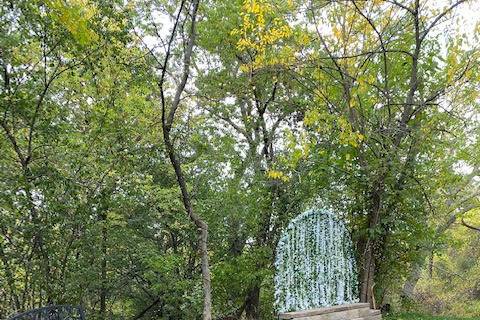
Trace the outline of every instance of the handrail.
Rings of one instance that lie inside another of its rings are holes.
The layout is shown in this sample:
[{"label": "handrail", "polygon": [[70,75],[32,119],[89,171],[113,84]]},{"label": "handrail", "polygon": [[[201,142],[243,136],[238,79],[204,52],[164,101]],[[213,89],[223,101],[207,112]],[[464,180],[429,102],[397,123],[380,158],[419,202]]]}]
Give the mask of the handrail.
[{"label": "handrail", "polygon": [[81,306],[61,305],[51,305],[49,306],[43,307],[31,310],[18,314],[11,316],[8,320],[86,320],[85,316],[85,312]]}]

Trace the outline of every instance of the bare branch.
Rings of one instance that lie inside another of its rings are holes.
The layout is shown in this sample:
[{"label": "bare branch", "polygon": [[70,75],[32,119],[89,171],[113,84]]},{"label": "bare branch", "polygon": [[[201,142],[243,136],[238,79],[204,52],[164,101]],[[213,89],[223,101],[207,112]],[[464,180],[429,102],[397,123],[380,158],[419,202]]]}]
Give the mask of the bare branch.
[{"label": "bare branch", "polygon": [[424,30],[422,35],[420,39],[420,42],[422,42],[431,30],[438,22],[455,8],[459,5],[467,1],[468,0],[459,0],[448,8],[434,19],[434,21]]},{"label": "bare branch", "polygon": [[164,88],[165,79],[166,77],[168,64],[171,53],[172,46],[180,20],[181,14],[184,8],[185,4],[185,0],[182,0],[177,14],[175,20],[171,33],[168,43],[163,63],[160,67],[162,68],[162,72],[159,80],[158,85],[160,89],[160,95],[162,108],[161,113],[162,111],[162,125],[170,131],[171,124],[167,127],[166,118],[166,104]]},{"label": "bare branch", "polygon": [[393,0],[386,0],[386,2],[389,2],[407,11],[412,14],[414,14],[414,10],[413,10],[402,4],[397,1]]}]

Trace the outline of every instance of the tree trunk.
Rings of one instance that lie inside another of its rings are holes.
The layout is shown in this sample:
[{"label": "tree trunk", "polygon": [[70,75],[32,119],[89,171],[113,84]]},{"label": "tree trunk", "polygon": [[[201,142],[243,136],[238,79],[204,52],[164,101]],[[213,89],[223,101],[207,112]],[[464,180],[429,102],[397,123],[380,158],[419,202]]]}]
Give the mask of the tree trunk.
[{"label": "tree trunk", "polygon": [[361,273],[360,300],[362,302],[366,302],[371,304],[371,307],[373,307],[372,294],[374,285],[375,271],[375,260],[374,256],[373,247],[370,240],[365,249],[365,252],[362,263]]},{"label": "tree trunk", "polygon": [[185,88],[190,72],[190,66],[193,49],[195,44],[196,24],[197,13],[199,5],[199,0],[194,0],[191,4],[191,12],[187,13],[191,20],[190,26],[189,37],[187,38],[183,56],[183,70],[181,74],[181,79],[176,87],[174,97],[170,108],[168,108],[164,88],[169,59],[171,55],[171,46],[174,41],[177,30],[181,22],[181,16],[182,12],[185,8],[185,1],[181,1],[180,7],[176,16],[172,31],[167,45],[163,64],[160,65],[162,72],[158,84],[160,91],[163,139],[165,144],[166,151],[173,167],[181,193],[182,202],[189,217],[196,226],[199,237],[199,247],[201,258],[201,268],[204,298],[203,313],[203,320],[212,320],[211,283],[207,242],[208,242],[208,224],[198,216],[194,211],[191,201],[191,197],[188,191],[183,171],[181,167],[181,163],[176,152],[172,141],[170,135],[171,130],[174,123],[175,115],[180,103],[182,94]]},{"label": "tree trunk", "polygon": [[381,208],[382,195],[384,191],[384,178],[382,177],[375,187],[371,194],[371,209],[369,213],[368,233],[366,236],[365,244],[362,256],[360,278],[361,283],[360,290],[360,301],[370,303],[371,307],[375,307],[373,291],[375,283],[376,257],[380,254],[374,250],[378,249],[377,242],[377,236],[373,234],[380,222]]},{"label": "tree trunk", "polygon": [[100,300],[100,320],[106,320],[106,301],[107,291],[106,287],[107,283],[107,229],[107,214],[103,213],[101,216],[102,228],[102,237],[101,248],[102,252],[101,269],[101,277]]},{"label": "tree trunk", "polygon": [[249,290],[245,304],[245,309],[246,319],[251,320],[255,320],[260,319],[260,313],[259,315],[260,307],[260,286],[256,284]]},{"label": "tree trunk", "polygon": [[193,223],[196,225],[199,236],[199,246],[201,258],[201,267],[203,286],[204,300],[203,320],[212,320],[211,311],[212,307],[211,298],[211,279],[209,265],[208,249],[207,245],[208,241],[208,226],[194,211],[191,202],[191,198],[189,193],[181,166],[169,136],[169,131],[166,130],[164,125],[164,139],[167,152],[177,177],[177,181],[180,188],[183,205]]}]

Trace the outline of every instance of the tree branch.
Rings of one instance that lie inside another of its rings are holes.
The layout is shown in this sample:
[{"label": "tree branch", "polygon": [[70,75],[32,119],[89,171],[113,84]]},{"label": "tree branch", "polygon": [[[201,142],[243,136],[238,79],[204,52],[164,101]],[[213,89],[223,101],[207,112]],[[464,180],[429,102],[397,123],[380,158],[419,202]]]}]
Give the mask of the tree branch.
[{"label": "tree branch", "polygon": [[464,217],[462,217],[461,222],[462,225],[472,230],[480,232],[480,227],[473,226],[465,222]]}]

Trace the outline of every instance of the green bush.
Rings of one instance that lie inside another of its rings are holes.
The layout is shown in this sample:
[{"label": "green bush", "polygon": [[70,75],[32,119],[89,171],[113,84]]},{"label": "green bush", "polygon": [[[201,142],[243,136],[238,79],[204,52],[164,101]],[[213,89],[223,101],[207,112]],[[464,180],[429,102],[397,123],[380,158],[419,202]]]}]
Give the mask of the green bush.
[{"label": "green bush", "polygon": [[448,316],[435,316],[427,315],[416,313],[399,313],[390,315],[384,317],[384,319],[389,320],[480,320],[480,317],[472,318],[446,317]]}]

